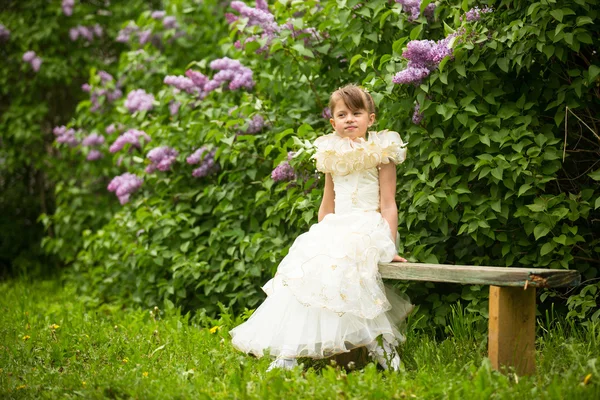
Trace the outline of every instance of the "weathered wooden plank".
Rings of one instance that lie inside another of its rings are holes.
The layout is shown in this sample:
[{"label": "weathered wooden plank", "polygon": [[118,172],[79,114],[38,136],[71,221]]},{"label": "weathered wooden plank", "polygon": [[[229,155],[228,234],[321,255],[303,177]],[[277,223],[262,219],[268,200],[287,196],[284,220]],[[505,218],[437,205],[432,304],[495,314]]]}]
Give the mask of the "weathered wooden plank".
[{"label": "weathered wooden plank", "polygon": [[506,287],[490,286],[489,307],[489,328],[488,353],[493,369],[502,370],[506,367],[513,367],[518,375],[532,375],[535,371],[535,323],[536,303],[535,288],[531,287],[525,290],[514,287]]},{"label": "weathered wooden plank", "polygon": [[493,267],[414,263],[398,263],[379,263],[379,270],[382,277],[390,279],[442,282],[502,286],[525,287],[545,287],[576,286],[581,281],[579,272],[572,270],[558,270],[527,268]]}]

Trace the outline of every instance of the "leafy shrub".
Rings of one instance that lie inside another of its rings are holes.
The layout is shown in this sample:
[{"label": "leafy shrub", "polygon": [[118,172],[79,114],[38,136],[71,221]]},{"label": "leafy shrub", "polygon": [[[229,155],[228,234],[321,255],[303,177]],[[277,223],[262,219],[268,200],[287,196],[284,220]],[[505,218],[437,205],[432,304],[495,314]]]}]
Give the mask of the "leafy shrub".
[{"label": "leafy shrub", "polygon": [[[401,252],[413,261],[504,266],[577,268],[587,280],[598,278],[598,160],[599,145],[593,116],[598,114],[597,12],[592,1],[564,1],[558,9],[552,2],[489,1],[490,9],[473,10],[476,3],[421,2],[419,13],[405,5],[379,0],[360,3],[356,1],[257,3],[256,12],[237,2],[227,9],[210,2],[173,1],[165,8],[178,26],[163,30],[149,12],[142,13],[121,35],[160,30],[162,41],[129,39],[133,49],[122,54],[115,77],[125,95],[114,103],[104,102],[101,115],[92,111],[92,101],[81,102],[71,128],[102,131],[107,125],[144,131],[152,140],[131,144],[111,155],[107,150],[116,136],[109,136],[100,149],[105,156],[92,165],[84,160],[79,147],[58,146],[65,160],[74,165],[80,179],[69,181],[57,199],[57,212],[46,221],[63,235],[45,239],[45,247],[74,261],[74,277],[83,289],[103,300],[131,301],[149,306],[162,303],[216,313],[218,301],[237,309],[256,306],[263,297],[259,288],[272,274],[294,239],[314,221],[322,187],[310,158],[310,141],[329,130],[324,110],[329,92],[348,82],[360,82],[370,91],[378,107],[379,129],[397,129],[409,144],[409,158],[399,169],[398,199]],[[430,284],[403,284],[423,315],[422,324],[444,325],[451,314],[450,304],[462,298],[469,310],[487,317],[487,292],[478,286],[460,288]],[[145,181],[121,209],[114,194],[96,190],[123,173],[134,173]],[[106,202],[94,211],[110,220],[103,227],[94,220],[86,230],[70,225],[71,213],[89,212],[75,203]],[[164,171],[143,172],[153,161],[147,158],[149,151],[166,145],[179,153]],[[584,297],[585,303],[570,300],[571,315],[581,319],[591,317],[594,290],[585,289],[572,295]],[[143,110],[124,98],[140,89],[154,98],[143,98]],[[288,160],[295,174],[273,174],[272,170]],[[92,70],[90,86],[96,88],[101,81]]]}]

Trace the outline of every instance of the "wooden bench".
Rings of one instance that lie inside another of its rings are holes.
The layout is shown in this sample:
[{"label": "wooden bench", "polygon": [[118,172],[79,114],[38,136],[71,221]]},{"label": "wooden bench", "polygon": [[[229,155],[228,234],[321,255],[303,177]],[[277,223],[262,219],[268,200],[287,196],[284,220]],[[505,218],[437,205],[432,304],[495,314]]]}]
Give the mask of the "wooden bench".
[{"label": "wooden bench", "polygon": [[[487,285],[490,285],[489,310],[488,354],[494,370],[502,370],[506,367],[513,367],[517,375],[529,375],[535,373],[535,332],[536,310],[536,288],[548,288],[579,285],[580,275],[578,271],[523,268],[488,267],[413,263],[406,263],[383,263],[379,265],[379,271],[384,279]],[[366,352],[363,348],[355,352],[336,356],[336,361],[341,364],[346,364],[350,361],[366,359]]]},{"label": "wooden bench", "polygon": [[558,270],[527,268],[488,267],[410,263],[382,263],[379,267],[382,278],[389,279],[486,285],[490,285],[489,308],[488,354],[494,369],[500,370],[504,367],[513,367],[518,375],[528,375],[535,373],[535,332],[536,310],[536,288],[548,288],[579,285],[580,281],[580,273],[573,270]]}]

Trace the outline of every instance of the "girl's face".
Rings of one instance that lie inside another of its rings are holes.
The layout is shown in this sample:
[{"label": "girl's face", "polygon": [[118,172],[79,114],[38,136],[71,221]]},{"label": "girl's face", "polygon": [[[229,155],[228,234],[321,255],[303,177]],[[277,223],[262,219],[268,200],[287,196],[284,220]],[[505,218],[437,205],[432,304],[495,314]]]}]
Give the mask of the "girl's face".
[{"label": "girl's face", "polygon": [[343,101],[342,99],[338,99],[333,108],[334,112],[330,121],[331,125],[339,136],[343,137],[347,137],[353,140],[361,137],[365,137],[367,130],[373,123],[375,119],[375,114],[373,113],[369,114],[367,110],[357,110],[351,111]]}]

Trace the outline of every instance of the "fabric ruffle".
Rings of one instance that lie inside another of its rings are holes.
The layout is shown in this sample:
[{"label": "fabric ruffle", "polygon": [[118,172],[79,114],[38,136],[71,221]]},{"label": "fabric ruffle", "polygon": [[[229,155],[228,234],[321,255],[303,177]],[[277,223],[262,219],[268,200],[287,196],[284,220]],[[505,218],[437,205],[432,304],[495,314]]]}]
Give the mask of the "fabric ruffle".
[{"label": "fabric ruffle", "polygon": [[339,175],[346,175],[350,173],[367,169],[391,162],[398,164],[403,162],[406,157],[406,145],[402,140],[397,132],[386,130],[379,132],[369,132],[369,139],[359,138],[355,141],[348,138],[343,138],[335,133],[322,136],[316,139],[314,143],[316,151],[313,157],[316,161],[316,168],[323,173],[331,173]]},{"label": "fabric ruffle", "polygon": [[395,244],[391,239],[389,226],[377,211],[365,212],[358,211],[344,214],[327,214],[320,223],[311,226],[310,230],[297,238],[278,268],[275,277],[263,286],[263,290],[269,295],[286,285],[302,305],[327,309],[338,314],[350,313],[362,318],[372,319],[389,310],[391,306],[386,298],[377,263],[391,261],[396,252]]},{"label": "fabric ruffle", "polygon": [[300,357],[323,358],[350,351],[355,348],[368,345],[381,335],[389,342],[395,344],[406,341],[402,331],[404,322],[413,307],[408,300],[386,285],[386,296],[392,306],[391,310],[373,319],[366,319],[347,313],[341,316],[325,308],[308,307],[300,303],[288,288],[284,287],[270,295],[246,322],[230,331],[233,346],[239,350],[260,357],[268,350],[271,357]]}]

